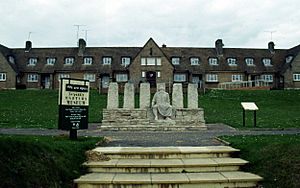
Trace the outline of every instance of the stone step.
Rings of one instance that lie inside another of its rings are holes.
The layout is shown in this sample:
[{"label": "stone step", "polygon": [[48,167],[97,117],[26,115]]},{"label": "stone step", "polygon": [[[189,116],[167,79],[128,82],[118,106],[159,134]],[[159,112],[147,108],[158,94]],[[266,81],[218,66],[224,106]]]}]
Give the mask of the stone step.
[{"label": "stone step", "polygon": [[241,165],[245,165],[249,162],[238,158],[201,158],[199,159],[113,159],[109,161],[92,162],[88,162],[83,165],[88,167],[90,172],[102,172],[135,173],[165,173],[170,172],[174,173],[189,172],[208,172],[231,171],[235,171],[239,170]]},{"label": "stone step", "polygon": [[157,126],[139,125],[123,125],[117,124],[119,125],[114,125],[108,124],[110,125],[102,125],[101,128],[102,131],[192,131],[207,130],[207,127],[205,126]]},{"label": "stone step", "polygon": [[133,159],[176,159],[199,158],[223,157],[228,157],[235,152],[237,152],[240,150],[227,146],[207,146],[205,147],[98,147],[92,150],[98,152],[99,152],[108,157],[112,159],[118,159],[122,158]]},{"label": "stone step", "polygon": [[122,188],[131,188],[135,187],[142,188],[174,188],[172,187],[181,188],[207,188],[214,187],[212,188],[237,187],[256,187],[257,183],[263,179],[259,176],[245,172],[215,172],[211,173],[166,173],[162,174],[150,173],[142,173],[138,174],[126,173],[92,173],[82,176],[74,181],[78,186],[78,188],[111,188],[115,187]]}]

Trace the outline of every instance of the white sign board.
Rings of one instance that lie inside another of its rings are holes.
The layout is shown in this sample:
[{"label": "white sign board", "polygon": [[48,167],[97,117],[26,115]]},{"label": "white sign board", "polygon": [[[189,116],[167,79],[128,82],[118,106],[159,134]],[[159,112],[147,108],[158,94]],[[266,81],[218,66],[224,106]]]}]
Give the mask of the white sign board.
[{"label": "white sign board", "polygon": [[241,104],[244,110],[247,110],[254,111],[258,110],[258,108],[254,102],[241,102]]},{"label": "white sign board", "polygon": [[89,83],[88,81],[80,80],[66,79],[62,79],[60,84],[61,84],[59,95],[63,95],[61,96],[59,96],[59,105],[72,106],[88,106],[89,104]]}]

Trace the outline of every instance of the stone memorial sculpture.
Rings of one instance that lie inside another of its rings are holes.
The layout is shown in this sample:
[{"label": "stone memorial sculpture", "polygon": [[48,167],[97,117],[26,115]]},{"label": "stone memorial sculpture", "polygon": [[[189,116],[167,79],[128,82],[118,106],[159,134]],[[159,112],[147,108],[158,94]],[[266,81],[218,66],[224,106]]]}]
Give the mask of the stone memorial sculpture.
[{"label": "stone memorial sculpture", "polygon": [[161,86],[155,94],[152,100],[152,107],[153,113],[155,118],[153,119],[158,120],[158,113],[162,116],[167,120],[172,120],[169,118],[171,118],[173,110],[172,106],[170,105],[170,101],[169,94],[163,90],[165,89],[163,88]]}]

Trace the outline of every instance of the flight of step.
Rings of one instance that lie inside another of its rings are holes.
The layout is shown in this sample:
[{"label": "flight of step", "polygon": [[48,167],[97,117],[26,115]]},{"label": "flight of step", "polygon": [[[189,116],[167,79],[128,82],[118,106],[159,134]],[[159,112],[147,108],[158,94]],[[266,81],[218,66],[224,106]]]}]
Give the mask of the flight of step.
[{"label": "flight of step", "polygon": [[82,176],[78,179],[74,180],[78,188],[212,188],[257,187],[259,181],[262,181],[262,177],[251,173],[240,171],[240,167],[248,162],[239,158],[233,158],[230,156],[240,150],[227,146],[211,146],[207,147],[97,147],[93,151],[101,152],[109,160],[105,161],[86,162],[85,164],[88,168],[90,173]]}]

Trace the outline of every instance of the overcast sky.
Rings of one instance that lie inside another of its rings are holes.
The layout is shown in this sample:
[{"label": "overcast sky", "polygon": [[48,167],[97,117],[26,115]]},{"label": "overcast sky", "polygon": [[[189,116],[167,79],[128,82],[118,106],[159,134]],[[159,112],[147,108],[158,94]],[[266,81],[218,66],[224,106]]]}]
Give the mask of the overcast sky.
[{"label": "overcast sky", "polygon": [[84,38],[87,31],[87,46],[143,46],[151,36],[159,45],[165,44],[171,46],[213,47],[216,39],[221,38],[226,47],[257,48],[267,48],[267,44],[271,39],[271,33],[276,48],[290,48],[300,44],[300,0],[295,0],[0,0],[0,43],[9,47],[23,47],[31,32],[30,39],[33,43],[33,47],[48,47],[77,46],[77,31],[76,24],[85,25],[80,27],[79,36]]}]

